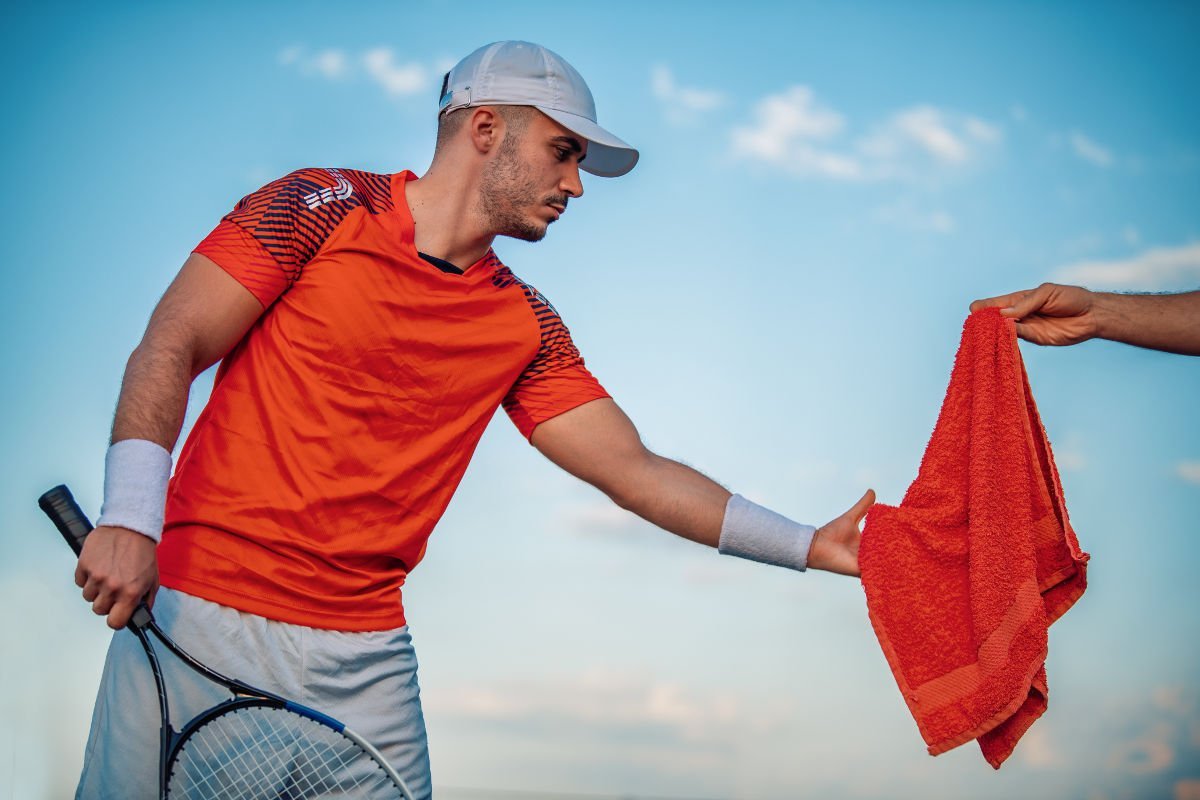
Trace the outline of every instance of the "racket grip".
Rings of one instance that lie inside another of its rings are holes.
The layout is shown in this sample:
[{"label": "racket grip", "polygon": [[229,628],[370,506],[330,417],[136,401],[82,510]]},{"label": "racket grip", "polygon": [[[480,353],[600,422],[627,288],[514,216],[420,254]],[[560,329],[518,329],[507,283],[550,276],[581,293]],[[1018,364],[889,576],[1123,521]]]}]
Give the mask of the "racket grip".
[{"label": "racket grip", "polygon": [[38,501],[39,506],[55,525],[67,543],[78,556],[81,552],[84,540],[94,527],[80,508],[66,485],[58,485],[43,494]]},{"label": "racket grip", "polygon": [[[83,542],[94,527],[79,506],[66,485],[58,485],[43,494],[38,501],[39,506],[54,524],[77,556],[81,553]],[[131,626],[141,629],[154,620],[145,603],[141,603],[132,615],[130,622]]]}]

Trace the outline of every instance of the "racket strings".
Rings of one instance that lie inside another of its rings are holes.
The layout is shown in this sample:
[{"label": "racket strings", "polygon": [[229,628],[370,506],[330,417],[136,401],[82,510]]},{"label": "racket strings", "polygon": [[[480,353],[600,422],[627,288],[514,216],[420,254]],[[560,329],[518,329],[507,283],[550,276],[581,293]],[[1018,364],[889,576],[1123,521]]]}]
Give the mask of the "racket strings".
[{"label": "racket strings", "polygon": [[211,719],[187,736],[173,759],[168,787],[168,797],[201,800],[302,800],[343,797],[392,799],[405,796],[372,755],[349,738],[328,727],[286,709],[263,706],[234,708]]}]

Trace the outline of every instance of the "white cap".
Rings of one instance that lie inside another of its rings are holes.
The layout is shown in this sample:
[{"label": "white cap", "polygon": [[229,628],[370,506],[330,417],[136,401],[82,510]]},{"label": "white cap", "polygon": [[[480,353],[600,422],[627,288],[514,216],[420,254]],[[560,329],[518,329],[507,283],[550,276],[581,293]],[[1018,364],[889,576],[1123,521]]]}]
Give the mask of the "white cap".
[{"label": "white cap", "polygon": [[589,141],[588,152],[580,167],[587,172],[604,177],[616,177],[629,172],[638,161],[638,151],[597,124],[594,99],[581,75],[558,55],[539,45],[521,41],[504,41],[490,44],[478,49],[463,59],[444,76],[438,115],[457,109],[485,105],[524,105],[536,108],[572,132]]}]

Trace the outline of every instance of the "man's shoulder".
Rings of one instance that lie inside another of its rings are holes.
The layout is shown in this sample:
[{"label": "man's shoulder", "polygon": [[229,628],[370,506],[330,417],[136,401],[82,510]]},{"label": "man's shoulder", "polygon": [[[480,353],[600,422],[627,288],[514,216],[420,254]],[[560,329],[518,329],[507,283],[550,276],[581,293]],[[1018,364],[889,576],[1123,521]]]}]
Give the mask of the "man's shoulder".
[{"label": "man's shoulder", "polygon": [[318,211],[327,206],[364,206],[373,213],[389,210],[393,207],[392,189],[394,174],[344,168],[322,167],[304,167],[290,172],[269,184],[257,193],[284,199],[303,209]]},{"label": "man's shoulder", "polygon": [[519,277],[492,252],[488,257],[495,260],[495,270],[493,274],[493,282],[500,288],[515,286],[520,289],[535,315],[543,324],[550,317],[559,318],[558,312],[548,298],[544,295],[532,284]]}]

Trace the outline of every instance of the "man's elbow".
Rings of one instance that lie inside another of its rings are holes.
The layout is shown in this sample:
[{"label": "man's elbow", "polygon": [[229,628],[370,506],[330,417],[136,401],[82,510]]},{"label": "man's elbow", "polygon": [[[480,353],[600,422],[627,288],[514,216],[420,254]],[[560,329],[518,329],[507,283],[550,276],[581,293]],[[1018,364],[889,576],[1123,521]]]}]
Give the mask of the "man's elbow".
[{"label": "man's elbow", "polygon": [[633,453],[621,460],[619,468],[616,469],[605,479],[594,484],[622,509],[636,513],[643,509],[653,492],[653,475],[656,461],[660,458],[642,447],[641,452]]}]

